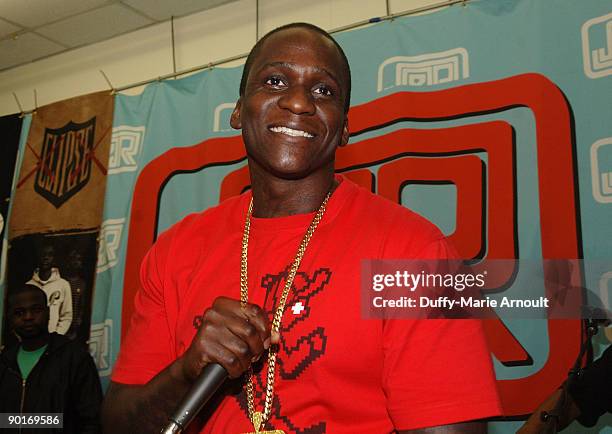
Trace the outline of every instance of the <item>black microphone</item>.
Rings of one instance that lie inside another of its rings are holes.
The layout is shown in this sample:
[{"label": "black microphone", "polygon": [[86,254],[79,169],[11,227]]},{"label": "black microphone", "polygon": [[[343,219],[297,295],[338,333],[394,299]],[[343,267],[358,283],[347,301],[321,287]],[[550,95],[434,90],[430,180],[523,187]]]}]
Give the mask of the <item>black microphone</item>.
[{"label": "black microphone", "polygon": [[228,376],[228,372],[220,365],[216,363],[209,363],[202,371],[173,414],[169,419],[169,424],[160,432],[163,434],[173,434],[182,432],[223,383]]}]

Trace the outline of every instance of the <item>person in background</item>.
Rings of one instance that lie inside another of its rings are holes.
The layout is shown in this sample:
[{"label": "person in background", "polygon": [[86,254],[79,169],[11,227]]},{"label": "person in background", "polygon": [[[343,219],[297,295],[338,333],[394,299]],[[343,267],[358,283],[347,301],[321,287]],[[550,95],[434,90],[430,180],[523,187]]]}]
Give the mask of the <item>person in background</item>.
[{"label": "person in background", "polygon": [[50,314],[49,323],[49,332],[55,332],[62,335],[67,333],[73,320],[72,299],[70,284],[64,279],[60,275],[59,269],[54,266],[56,257],[55,247],[50,244],[43,244],[39,250],[38,263],[38,268],[36,268],[31,279],[26,283],[39,287],[46,293],[47,297]]},{"label": "person in background", "polygon": [[83,323],[83,314],[89,310],[83,305],[84,299],[89,294],[89,290],[87,282],[82,276],[83,270],[83,255],[80,250],[75,247],[71,247],[67,254],[65,266],[62,270],[64,279],[68,281],[71,288],[72,298],[72,322],[69,330],[66,336],[72,339],[74,339],[83,334],[81,327]]},{"label": "person in background", "polygon": [[49,333],[48,326],[50,313],[45,292],[37,286],[27,284],[9,292],[7,310],[8,322],[12,332],[16,334],[20,342],[16,345],[3,349],[0,355],[0,413],[20,414],[33,413],[45,414],[56,413],[63,413],[63,430],[47,430],[22,428],[20,433],[59,432],[67,434],[96,434],[101,432],[99,417],[102,395],[100,380],[93,360],[83,344],[56,333]]}]

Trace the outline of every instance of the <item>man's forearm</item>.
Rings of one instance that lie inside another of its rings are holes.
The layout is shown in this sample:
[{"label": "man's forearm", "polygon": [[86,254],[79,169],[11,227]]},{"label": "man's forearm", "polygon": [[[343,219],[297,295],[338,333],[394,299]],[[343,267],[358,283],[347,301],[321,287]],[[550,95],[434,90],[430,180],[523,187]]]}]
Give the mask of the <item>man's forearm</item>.
[{"label": "man's forearm", "polygon": [[465,423],[455,424],[421,429],[398,431],[398,434],[487,434],[487,426],[486,422],[467,422]]},{"label": "man's forearm", "polygon": [[159,433],[162,428],[166,426],[170,414],[174,411],[177,404],[191,386],[181,375],[180,358],[162,371],[146,384],[137,386],[115,383],[111,383],[103,403],[102,414],[103,432],[107,434],[114,433],[138,434]]}]

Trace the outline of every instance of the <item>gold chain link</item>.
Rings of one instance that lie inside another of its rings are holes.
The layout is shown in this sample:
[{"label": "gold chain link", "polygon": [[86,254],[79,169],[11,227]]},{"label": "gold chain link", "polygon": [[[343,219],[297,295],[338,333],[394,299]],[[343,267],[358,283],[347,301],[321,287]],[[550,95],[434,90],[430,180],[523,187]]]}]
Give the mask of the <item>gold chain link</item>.
[{"label": "gold chain link", "polygon": [[[272,345],[268,351],[268,366],[266,382],[265,400],[263,413],[255,413],[254,394],[254,377],[252,367],[248,370],[245,387],[246,391],[249,417],[257,431],[265,426],[271,413],[274,391],[275,369],[278,349]],[[327,194],[310,224],[299,246],[291,266],[279,301],[275,311],[272,323],[272,332],[279,333],[285,304],[306,249],[313,235],[325,212],[327,203],[331,195],[331,190]],[[240,283],[241,308],[245,309],[248,302],[248,249],[251,219],[253,208],[253,199],[251,199],[246,217],[242,241]]]}]

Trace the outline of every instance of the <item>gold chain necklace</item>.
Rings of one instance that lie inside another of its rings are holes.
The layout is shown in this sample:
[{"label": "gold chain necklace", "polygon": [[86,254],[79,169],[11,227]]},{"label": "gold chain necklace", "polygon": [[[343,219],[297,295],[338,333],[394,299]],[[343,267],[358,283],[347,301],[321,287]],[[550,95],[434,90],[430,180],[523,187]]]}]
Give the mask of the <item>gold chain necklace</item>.
[{"label": "gold chain necklace", "polygon": [[[249,368],[245,384],[249,417],[256,431],[250,434],[284,434],[283,430],[263,431],[271,413],[274,390],[275,368],[278,349],[273,344],[268,351],[268,364],[265,395],[265,400],[263,412],[254,411],[254,399],[253,370]],[[327,203],[331,195],[331,190],[327,194],[310,224],[298,248],[285,283],[281,296],[275,311],[272,323],[272,332],[279,334],[282,317],[287,299],[293,282],[309,242],[325,212]],[[244,310],[248,301],[248,249],[251,219],[253,208],[253,199],[251,199],[246,217],[242,241],[240,287],[241,306]]]}]

